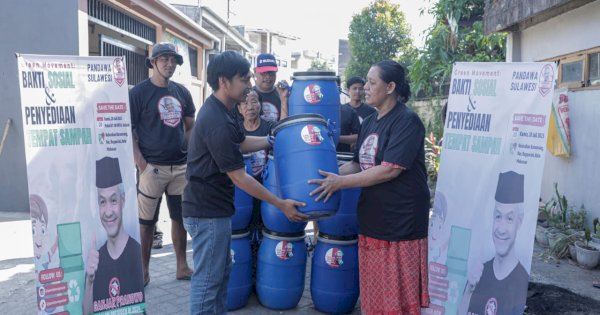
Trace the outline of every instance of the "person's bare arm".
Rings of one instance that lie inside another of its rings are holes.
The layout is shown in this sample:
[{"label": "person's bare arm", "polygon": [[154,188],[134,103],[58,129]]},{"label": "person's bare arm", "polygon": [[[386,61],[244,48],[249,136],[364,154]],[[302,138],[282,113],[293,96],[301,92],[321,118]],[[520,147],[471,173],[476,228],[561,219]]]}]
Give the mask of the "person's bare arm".
[{"label": "person's bare arm", "polygon": [[288,117],[288,103],[290,93],[289,88],[288,89],[289,85],[284,79],[276,84],[276,88],[280,97],[281,104],[280,115],[280,120],[285,118]]},{"label": "person's bare arm", "polygon": [[88,315],[93,313],[93,285],[95,278],[95,273],[97,272],[99,261],[99,252],[95,249],[95,245],[96,239],[94,234],[91,242],[91,246],[86,259],[86,263],[85,286],[83,300],[83,314]]},{"label": "person's bare arm", "polygon": [[267,149],[271,148],[271,146],[267,140],[267,137],[247,136],[246,136],[244,141],[240,144],[240,151],[243,153],[248,153],[255,152],[260,150]]},{"label": "person's bare arm", "polygon": [[342,175],[346,175],[353,174],[357,173],[361,171],[360,165],[357,163],[353,161],[351,161],[342,165],[339,169],[339,174]]},{"label": "person's bare arm", "polygon": [[147,163],[143,156],[139,147],[138,142],[139,138],[136,130],[134,128],[132,131],[132,136],[133,140],[132,142],[134,158],[134,161],[137,167],[140,174],[144,171],[147,165]]},{"label": "person's bare arm", "polygon": [[484,265],[478,259],[474,258],[474,260],[469,262],[469,266],[467,278],[467,282],[465,288],[463,296],[459,305],[457,314],[462,315],[466,315],[469,307],[471,298],[474,291],[481,278],[483,271]]},{"label": "person's bare arm", "polygon": [[354,135],[341,135],[339,139],[339,142],[345,144],[351,145],[356,144],[357,138],[358,140],[358,135],[356,134],[352,134]]},{"label": "person's bare arm", "polygon": [[378,165],[361,172],[347,175],[338,175],[320,170],[319,173],[326,178],[320,179],[315,179],[309,180],[308,184],[315,184],[320,185],[309,194],[312,196],[319,194],[315,200],[318,201],[324,198],[324,202],[328,201],[333,193],[341,189],[357,187],[368,187],[391,180],[396,177],[402,172],[403,168],[394,168],[382,165]]},{"label": "person's bare arm", "polygon": [[184,131],[186,144],[189,144],[189,138],[190,140],[192,130],[195,122],[195,118],[193,117],[184,117]]}]

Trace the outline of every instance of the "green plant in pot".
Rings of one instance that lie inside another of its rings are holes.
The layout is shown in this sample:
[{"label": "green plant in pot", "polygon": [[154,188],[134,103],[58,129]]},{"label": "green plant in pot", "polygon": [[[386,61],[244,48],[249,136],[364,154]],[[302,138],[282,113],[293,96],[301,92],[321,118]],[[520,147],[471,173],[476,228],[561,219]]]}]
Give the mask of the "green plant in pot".
[{"label": "green plant in pot", "polygon": [[540,197],[540,203],[538,209],[538,215],[536,228],[535,239],[538,243],[540,245],[544,247],[548,247],[549,245],[548,237],[546,232],[549,226],[548,219],[550,216],[549,210],[550,204],[552,200],[544,203]]},{"label": "green plant in pot", "polygon": [[[575,232],[583,231],[585,226],[586,212],[585,205],[584,207],[583,203],[579,209],[575,209],[571,206],[568,210],[568,223],[569,229],[573,230]],[[572,234],[574,233],[570,233],[568,234]]]},{"label": "green plant in pot", "polygon": [[594,247],[599,250],[600,250],[600,223],[598,218],[595,218],[593,221],[594,234],[591,235],[590,246]]},{"label": "green plant in pot", "polygon": [[548,238],[548,242],[551,249],[560,238],[567,235],[566,231],[568,226],[567,221],[568,200],[567,200],[566,196],[561,194],[558,189],[558,183],[554,183],[555,189],[555,196],[548,202],[547,206],[547,210],[549,214],[548,219],[549,228],[547,229],[546,234]]},{"label": "green plant in pot", "polygon": [[600,251],[594,247],[588,246],[591,239],[591,233],[588,227],[585,230],[585,244],[582,242],[575,242],[577,260],[578,264],[585,268],[592,269],[596,267],[600,261]]},{"label": "green plant in pot", "polygon": [[570,235],[561,235],[556,241],[553,246],[549,248],[549,253],[553,256],[558,259],[566,258],[568,254],[576,261],[576,249],[574,243],[578,241],[583,241],[583,236],[578,234],[572,234]]}]

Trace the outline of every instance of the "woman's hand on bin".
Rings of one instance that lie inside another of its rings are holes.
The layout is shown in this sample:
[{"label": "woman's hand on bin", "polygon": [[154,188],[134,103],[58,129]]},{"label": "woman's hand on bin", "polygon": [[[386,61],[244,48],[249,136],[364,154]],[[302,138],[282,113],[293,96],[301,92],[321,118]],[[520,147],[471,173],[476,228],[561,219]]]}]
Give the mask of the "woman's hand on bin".
[{"label": "woman's hand on bin", "polygon": [[315,200],[318,201],[324,198],[323,202],[327,202],[333,194],[337,191],[342,188],[342,181],[341,177],[336,174],[320,170],[319,171],[320,176],[321,175],[325,177],[322,179],[313,179],[308,181],[309,184],[315,184],[320,186],[313,190],[309,195],[312,196],[319,194]]}]

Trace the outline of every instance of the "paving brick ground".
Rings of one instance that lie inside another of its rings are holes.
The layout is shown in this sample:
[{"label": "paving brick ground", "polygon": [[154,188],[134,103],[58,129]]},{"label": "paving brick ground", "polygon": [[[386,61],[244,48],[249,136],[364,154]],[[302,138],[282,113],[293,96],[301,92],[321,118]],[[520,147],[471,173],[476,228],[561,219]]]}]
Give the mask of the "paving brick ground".
[{"label": "paving brick ground", "polygon": [[[31,226],[27,214],[12,214],[0,218],[0,236],[2,246],[0,250],[0,314],[18,314],[23,315],[36,313],[36,302],[34,285],[34,268],[32,256]],[[151,280],[145,291],[146,295],[147,314],[152,315],[179,314],[189,314],[189,281],[175,280],[175,259],[170,238],[170,223],[167,209],[162,210],[159,222],[159,226],[164,233],[164,248],[157,250],[153,250],[150,264]],[[281,311],[269,310],[261,305],[253,293],[246,307],[229,313],[237,315],[264,314],[323,314],[314,309],[310,295],[310,259],[308,260],[304,294],[297,307],[291,310]],[[191,241],[188,241],[187,261],[193,267],[191,247]],[[351,314],[360,314],[358,302],[356,308]]]},{"label": "paving brick ground", "polygon": [[[8,215],[0,214],[0,314],[36,314],[36,308],[32,253],[31,226],[27,214]],[[147,309],[149,315],[178,314],[188,314],[189,281],[179,281],[175,279],[175,260],[170,239],[170,223],[168,217],[163,217],[162,213],[168,216],[166,209],[162,212],[159,224],[165,235],[165,246],[159,250],[153,250],[151,262],[151,281],[146,291]],[[555,285],[579,295],[600,301],[600,289],[592,287],[592,281],[600,279],[600,269],[586,270],[579,267],[573,262],[569,260],[556,261],[549,259],[542,249],[536,245],[531,270],[531,282]],[[253,293],[246,307],[230,314],[322,314],[314,309],[310,295],[310,262],[307,267],[307,271],[304,294],[297,307],[287,311],[273,311],[261,306]],[[192,265],[191,249],[187,254],[189,264]],[[352,314],[360,314],[358,303]],[[192,246],[188,243],[188,249]]]},{"label": "paving brick ground", "polygon": [[[145,291],[146,295],[147,311],[148,315],[181,314],[189,314],[189,281],[175,280],[175,260],[172,249],[172,245],[167,245],[159,250],[153,250],[153,255],[151,259],[151,281]],[[0,270],[13,270],[13,275],[3,274],[5,278],[0,278],[0,314],[8,314],[8,310],[12,314],[35,314],[36,310],[35,299],[33,263],[31,258],[15,259],[0,261]],[[247,306],[230,314],[242,315],[257,314],[323,314],[314,309],[310,295],[310,260],[309,260],[303,297],[296,308],[285,311],[276,311],[270,310],[260,305],[255,295],[252,294]],[[191,251],[188,251],[188,262],[192,263]],[[358,303],[357,307],[352,314],[360,314]],[[188,242],[188,247],[192,246]]]}]

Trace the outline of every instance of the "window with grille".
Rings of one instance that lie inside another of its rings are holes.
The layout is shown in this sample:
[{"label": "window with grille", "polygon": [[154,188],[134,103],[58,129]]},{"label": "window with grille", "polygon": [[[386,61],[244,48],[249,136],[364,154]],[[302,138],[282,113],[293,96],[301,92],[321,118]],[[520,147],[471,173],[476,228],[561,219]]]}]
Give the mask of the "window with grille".
[{"label": "window with grille", "polygon": [[188,45],[188,52],[190,63],[191,73],[192,77],[198,77],[198,54],[197,49]]},{"label": "window with grille", "polygon": [[151,26],[145,24],[117,9],[116,9],[100,0],[88,0],[88,14],[92,17],[130,33],[152,42],[156,39],[156,30]]},{"label": "window with grille", "polygon": [[600,88],[600,47],[593,48],[550,59],[547,61],[553,61],[558,63],[558,86],[562,88],[570,88],[574,89],[587,88]]},{"label": "window with grille", "polygon": [[589,61],[589,84],[592,85],[600,85],[600,52],[596,52],[588,55]]}]

